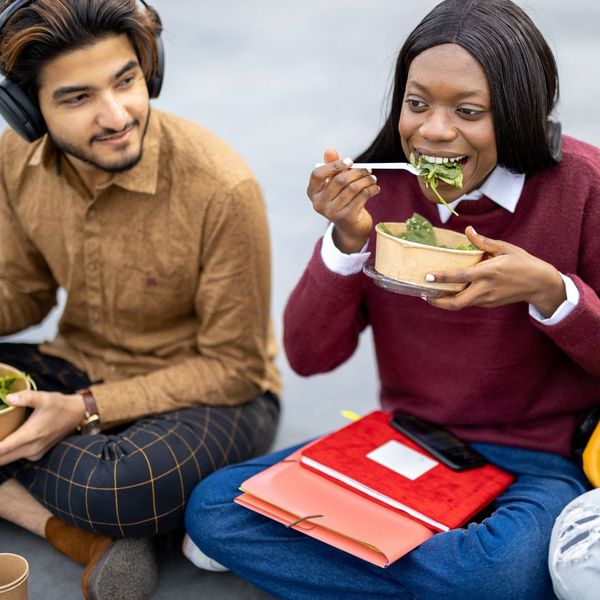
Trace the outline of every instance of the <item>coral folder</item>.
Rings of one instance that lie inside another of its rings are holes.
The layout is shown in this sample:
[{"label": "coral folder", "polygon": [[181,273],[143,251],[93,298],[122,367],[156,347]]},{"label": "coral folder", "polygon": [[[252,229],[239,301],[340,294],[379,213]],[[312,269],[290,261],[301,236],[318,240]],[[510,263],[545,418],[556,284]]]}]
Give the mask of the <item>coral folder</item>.
[{"label": "coral folder", "polygon": [[315,471],[339,485],[344,486],[420,521],[438,531],[444,531],[461,526],[503,492],[514,479],[512,475],[490,464],[477,468],[461,471],[455,471],[437,461],[416,444],[389,425],[390,414],[380,411],[375,411],[306,447],[301,450],[301,466]]},{"label": "coral folder", "polygon": [[245,481],[240,488],[245,493],[235,498],[235,502],[285,525],[381,567],[387,566],[432,536],[434,532],[421,524],[349,490],[299,465],[300,452],[296,451],[285,460],[270,467]]},{"label": "coral folder", "polygon": [[435,531],[444,531],[461,526],[503,492],[513,480],[513,476],[490,464],[478,468],[457,472],[440,463],[414,443],[389,425],[390,414],[376,411],[298,450],[285,459],[243,482],[240,488],[243,493],[234,502],[381,567],[387,566],[431,537]]}]

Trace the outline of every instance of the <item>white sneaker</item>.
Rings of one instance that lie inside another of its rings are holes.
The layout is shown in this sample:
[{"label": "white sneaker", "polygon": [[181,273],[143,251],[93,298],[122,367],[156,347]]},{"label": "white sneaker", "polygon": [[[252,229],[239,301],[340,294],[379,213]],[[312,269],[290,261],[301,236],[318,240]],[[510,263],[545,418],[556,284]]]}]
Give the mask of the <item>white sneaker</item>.
[{"label": "white sneaker", "polygon": [[204,570],[216,572],[224,572],[230,570],[202,552],[192,540],[187,533],[184,536],[182,546],[182,551],[185,557],[197,567]]}]

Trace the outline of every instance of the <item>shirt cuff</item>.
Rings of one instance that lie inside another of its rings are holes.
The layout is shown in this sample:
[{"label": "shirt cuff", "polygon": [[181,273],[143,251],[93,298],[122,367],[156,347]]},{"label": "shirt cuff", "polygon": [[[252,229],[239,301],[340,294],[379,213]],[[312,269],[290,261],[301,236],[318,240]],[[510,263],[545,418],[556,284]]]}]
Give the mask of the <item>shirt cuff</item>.
[{"label": "shirt cuff", "polygon": [[360,273],[364,264],[369,258],[371,253],[366,251],[368,241],[363,247],[360,252],[351,254],[345,254],[336,247],[333,238],[333,229],[334,225],[332,222],[324,234],[321,249],[321,258],[326,267],[331,271],[336,274],[344,276],[348,276]]},{"label": "shirt cuff", "polygon": [[533,305],[529,304],[529,315],[542,324],[546,326],[556,325],[567,317],[577,305],[579,301],[580,295],[579,291],[570,277],[561,274],[565,287],[566,295],[566,299],[549,318],[544,318],[538,310]]}]

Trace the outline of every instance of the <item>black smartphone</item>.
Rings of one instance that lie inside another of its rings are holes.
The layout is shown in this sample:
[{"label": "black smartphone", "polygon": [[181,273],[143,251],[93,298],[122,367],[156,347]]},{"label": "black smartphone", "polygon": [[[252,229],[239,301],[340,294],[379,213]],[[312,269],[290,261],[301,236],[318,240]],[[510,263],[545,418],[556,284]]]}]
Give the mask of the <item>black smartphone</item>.
[{"label": "black smartphone", "polygon": [[442,427],[412,415],[396,413],[390,420],[391,425],[451,469],[459,471],[483,466],[487,463],[486,459],[474,450],[465,442]]}]

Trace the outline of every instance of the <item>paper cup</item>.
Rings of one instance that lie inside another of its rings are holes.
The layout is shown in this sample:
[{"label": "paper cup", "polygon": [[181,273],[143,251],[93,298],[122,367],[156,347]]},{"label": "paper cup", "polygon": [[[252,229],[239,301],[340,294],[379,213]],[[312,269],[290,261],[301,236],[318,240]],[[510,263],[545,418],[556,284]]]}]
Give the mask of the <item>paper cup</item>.
[{"label": "paper cup", "polygon": [[[26,409],[23,407],[6,407],[0,410],[0,441],[18,428],[22,424],[26,417]],[[10,390],[16,392],[31,389],[31,385],[27,380],[18,379],[14,383]],[[20,373],[20,371],[9,365],[0,362],[0,376],[17,373]]]},{"label": "paper cup", "polygon": [[[464,234],[441,228],[434,227],[435,236],[438,244],[449,246],[445,248],[426,245],[405,240],[386,233],[377,226],[376,231],[376,245],[375,268],[378,273],[392,279],[418,284],[422,287],[457,292],[465,288],[467,284],[457,283],[445,283],[425,282],[425,276],[429,273],[440,271],[451,271],[464,269],[473,266],[482,260],[483,254],[482,250],[455,250],[456,246],[471,244]],[[394,234],[403,234],[406,230],[406,223],[387,222],[382,224]]]},{"label": "paper cup", "polygon": [[0,553],[0,600],[27,600],[28,596],[28,586],[29,566],[27,560],[21,556],[10,553]]}]

